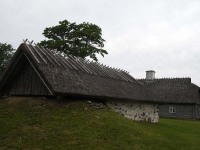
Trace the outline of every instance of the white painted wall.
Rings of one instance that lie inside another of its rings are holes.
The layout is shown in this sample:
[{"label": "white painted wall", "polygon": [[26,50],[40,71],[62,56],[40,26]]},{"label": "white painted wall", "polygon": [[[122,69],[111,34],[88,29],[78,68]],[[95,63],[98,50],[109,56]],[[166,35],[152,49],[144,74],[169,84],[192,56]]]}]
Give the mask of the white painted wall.
[{"label": "white painted wall", "polygon": [[158,106],[157,104],[141,103],[132,102],[114,101],[109,101],[108,100],[107,105],[115,111],[120,113],[121,114],[125,117],[132,120],[141,121],[154,122],[152,123],[158,122],[159,118],[158,111]]}]

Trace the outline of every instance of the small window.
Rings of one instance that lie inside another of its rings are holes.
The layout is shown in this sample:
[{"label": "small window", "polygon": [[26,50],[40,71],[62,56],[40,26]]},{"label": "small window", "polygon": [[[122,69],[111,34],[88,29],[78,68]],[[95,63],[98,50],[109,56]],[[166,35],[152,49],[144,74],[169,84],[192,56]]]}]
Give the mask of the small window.
[{"label": "small window", "polygon": [[174,106],[169,106],[169,113],[176,113],[176,107]]}]

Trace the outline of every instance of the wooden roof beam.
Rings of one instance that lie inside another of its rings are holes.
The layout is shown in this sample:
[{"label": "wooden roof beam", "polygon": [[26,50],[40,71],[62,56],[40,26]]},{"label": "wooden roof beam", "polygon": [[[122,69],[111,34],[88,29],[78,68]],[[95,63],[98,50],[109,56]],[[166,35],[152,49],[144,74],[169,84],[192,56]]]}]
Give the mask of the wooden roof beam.
[{"label": "wooden roof beam", "polygon": [[36,46],[29,45],[37,54],[44,63],[47,64],[47,60],[42,56],[40,52],[41,50],[39,48],[39,52],[37,48],[36,50]]},{"label": "wooden roof beam", "polygon": [[29,51],[33,57],[37,62],[38,63],[40,63],[39,59],[37,58],[30,47],[26,44],[25,44]]},{"label": "wooden roof beam", "polygon": [[[43,49],[47,56],[48,55],[51,59],[53,61],[55,61],[53,62],[59,66],[61,66],[61,64],[53,57],[50,55],[52,54],[55,55],[51,52],[52,51],[48,49],[48,50],[43,47],[42,46],[42,51]],[[50,52],[51,54],[49,54]]]}]

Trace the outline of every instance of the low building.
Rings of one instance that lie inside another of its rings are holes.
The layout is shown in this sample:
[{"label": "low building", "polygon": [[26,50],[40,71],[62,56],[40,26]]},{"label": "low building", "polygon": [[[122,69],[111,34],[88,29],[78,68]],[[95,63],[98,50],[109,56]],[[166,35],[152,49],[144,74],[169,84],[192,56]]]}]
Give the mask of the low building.
[{"label": "low building", "polygon": [[161,102],[162,100],[162,105],[160,102],[159,109],[159,117],[180,118],[200,119],[200,88],[196,85],[192,83],[191,82],[191,78],[168,78],[156,79],[155,76],[155,71],[151,70],[150,70],[146,72],[146,78],[144,79],[139,79],[138,81],[145,85],[148,88],[154,93]]},{"label": "low building", "polygon": [[104,65],[79,58],[75,58],[71,56],[67,56],[63,54],[40,47],[36,45],[34,45],[24,43],[20,45],[3,74],[0,83],[0,96],[52,96],[56,97],[59,96],[68,97],[81,97],[96,100],[101,100],[108,104],[112,108],[126,117],[135,120],[154,122],[158,122],[158,101],[146,87],[136,80],[127,72],[119,69],[115,69]]}]

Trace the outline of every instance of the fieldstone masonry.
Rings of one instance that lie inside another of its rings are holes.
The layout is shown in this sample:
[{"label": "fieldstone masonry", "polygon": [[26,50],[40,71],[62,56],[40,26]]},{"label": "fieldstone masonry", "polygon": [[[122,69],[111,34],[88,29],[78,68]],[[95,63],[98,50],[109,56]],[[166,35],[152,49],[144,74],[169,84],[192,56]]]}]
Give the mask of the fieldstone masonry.
[{"label": "fieldstone masonry", "polygon": [[107,104],[110,107],[115,111],[120,113],[121,114],[125,117],[132,120],[140,121],[155,122],[153,123],[158,122],[159,118],[158,111],[158,106],[157,104],[141,103],[127,102],[117,101],[108,101]]}]

